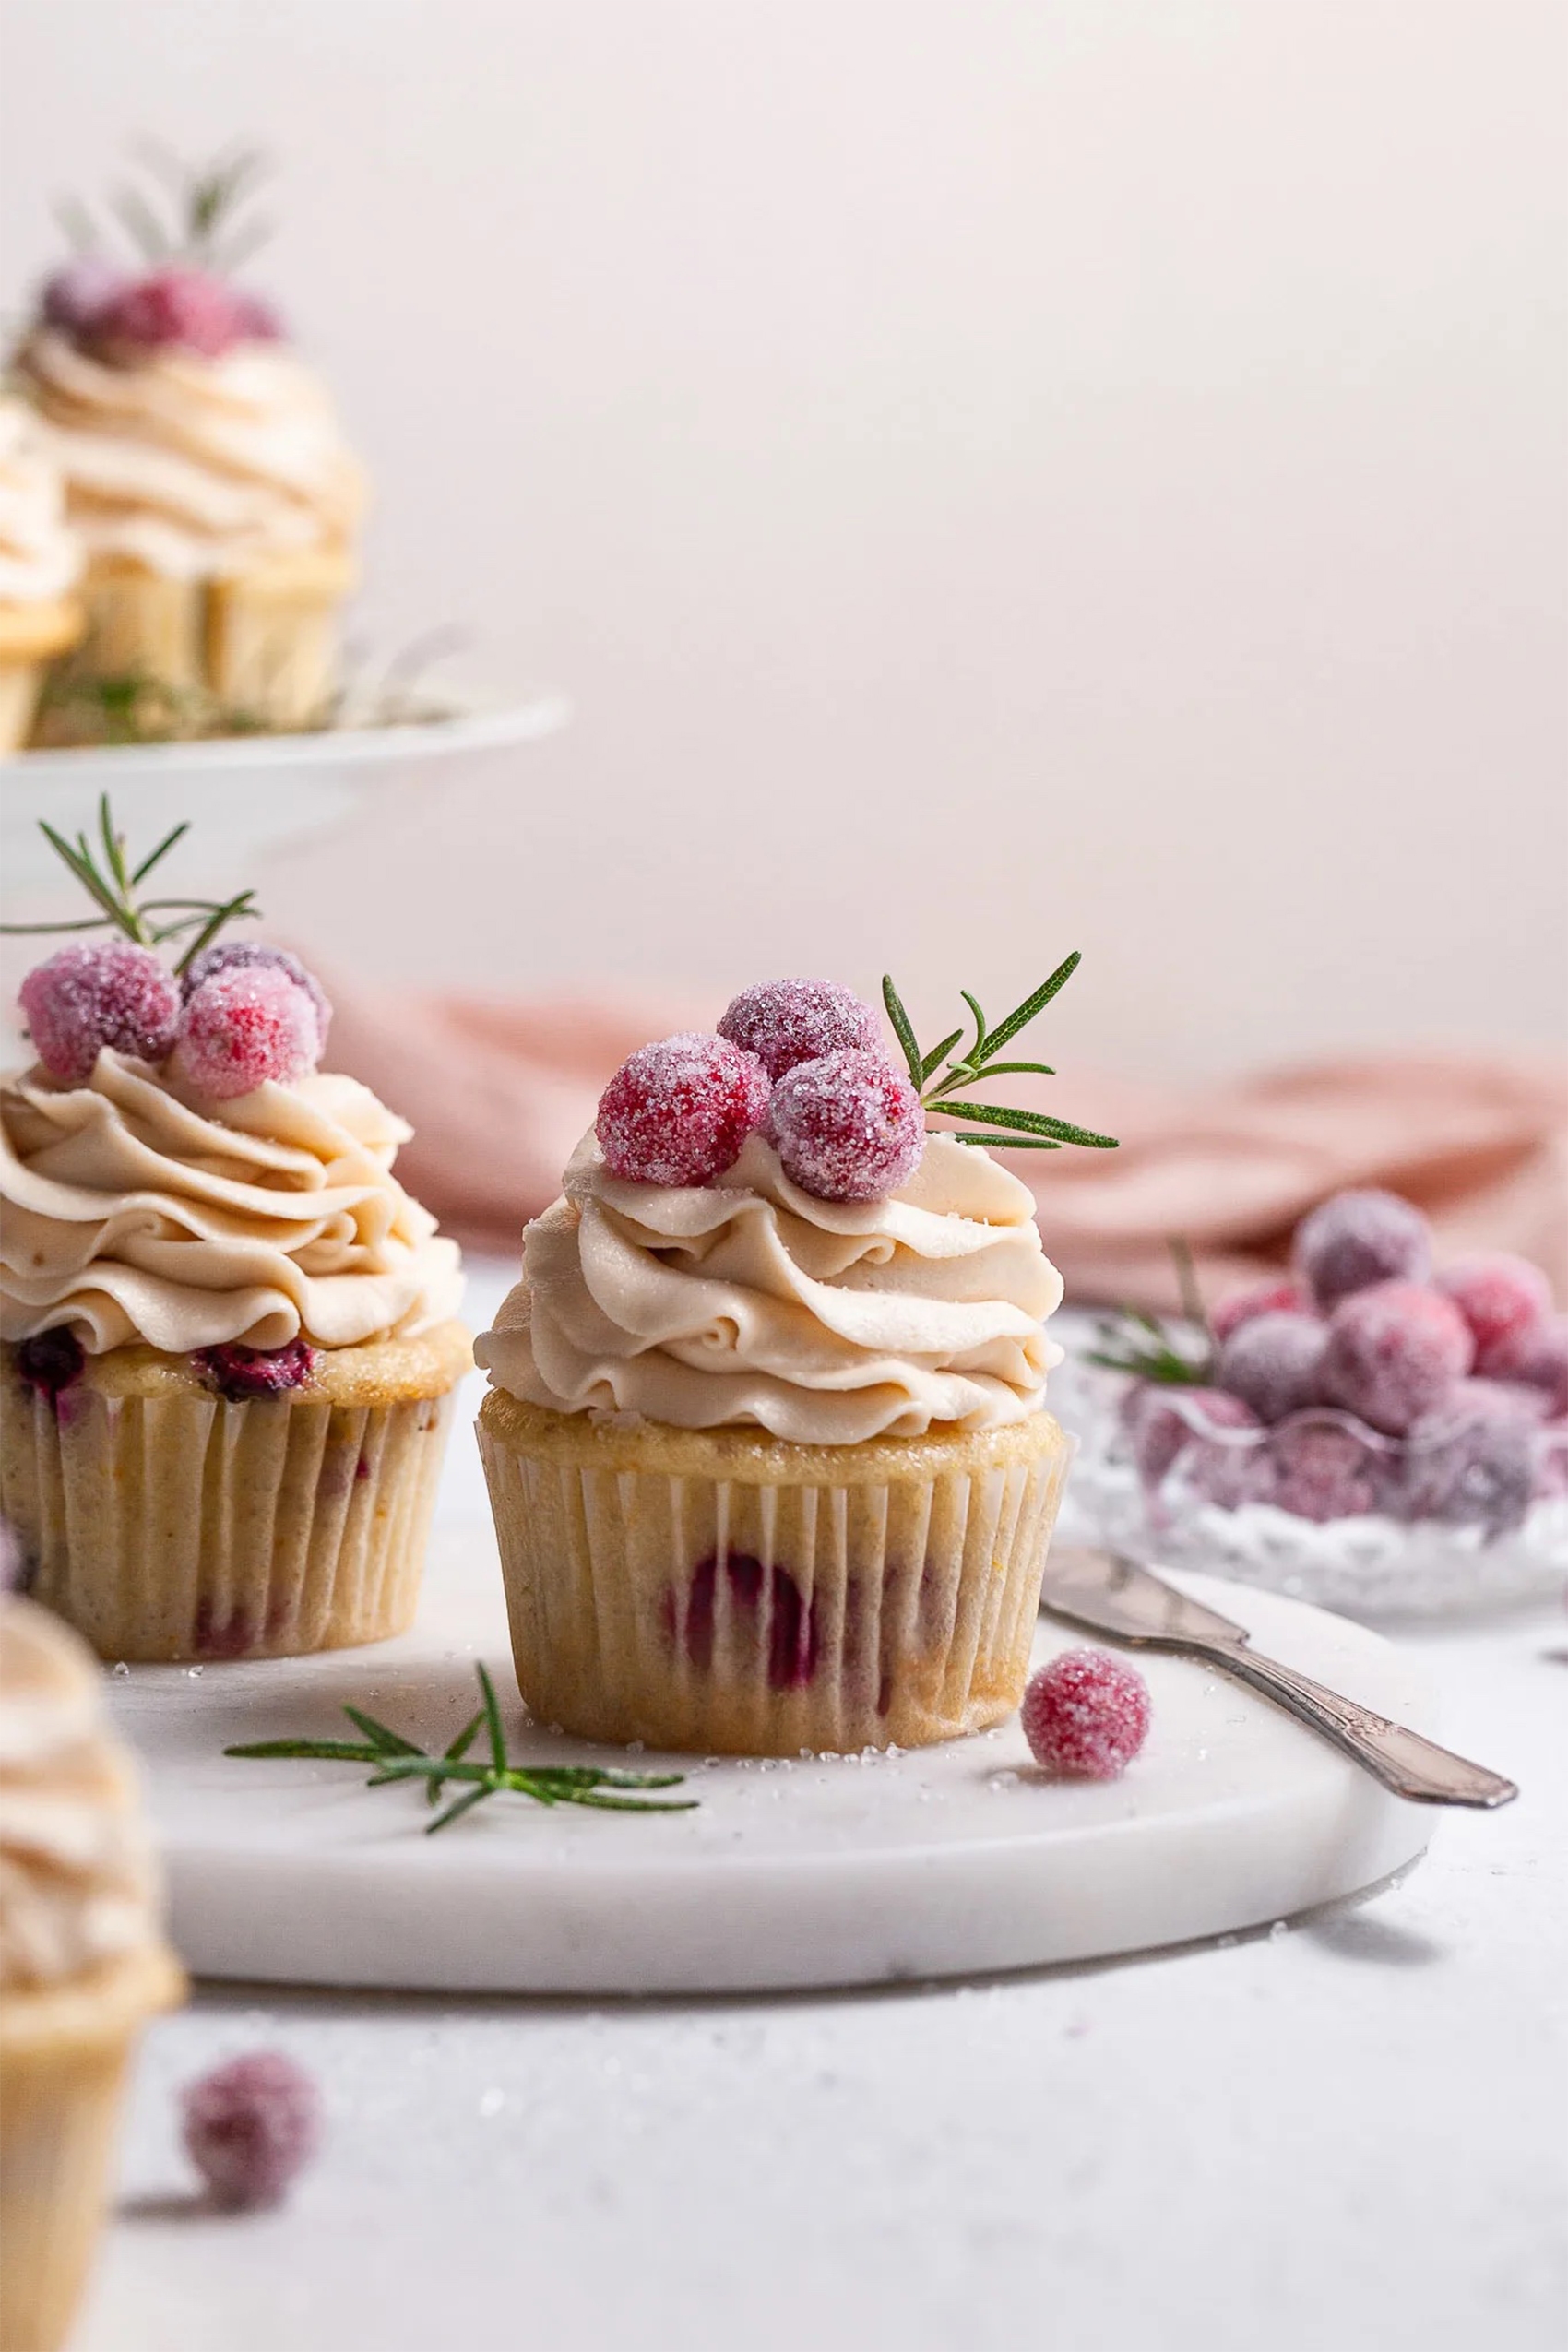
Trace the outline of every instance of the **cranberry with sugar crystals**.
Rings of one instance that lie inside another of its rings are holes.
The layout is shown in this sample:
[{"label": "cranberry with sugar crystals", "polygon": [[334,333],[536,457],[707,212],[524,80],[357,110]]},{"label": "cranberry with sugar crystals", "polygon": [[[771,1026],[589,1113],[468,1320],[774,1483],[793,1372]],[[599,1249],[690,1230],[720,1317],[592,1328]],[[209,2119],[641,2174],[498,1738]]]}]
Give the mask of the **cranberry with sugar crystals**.
[{"label": "cranberry with sugar crystals", "polygon": [[1021,1725],[1034,1759],[1044,1770],[1063,1777],[1109,1781],[1119,1776],[1144,1745],[1150,1720],[1149,1693],[1141,1674],[1107,1652],[1086,1647],[1063,1652],[1030,1679],[1021,1706]]},{"label": "cranberry with sugar crystals", "polygon": [[173,1045],[179,1015],[179,992],[170,972],[151,951],[123,940],[98,944],[75,944],[62,948],[27,974],[18,992],[37,1058],[53,1078],[74,1087],[89,1078],[101,1050],[106,1048],[151,1063],[161,1063]]},{"label": "cranberry with sugar crystals", "polygon": [[309,995],[280,968],[253,965],[220,970],[199,985],[184,1004],[175,1058],[176,1074],[196,1093],[217,1100],[238,1098],[268,1082],[291,1085],[315,1066],[318,1053],[318,1014]]},{"label": "cranberry with sugar crystals", "polygon": [[912,1086],[881,1053],[844,1049],[793,1066],[774,1089],[769,1129],[785,1172],[806,1193],[833,1202],[862,1201],[884,1197],[909,1177],[921,1162],[925,1144],[924,1113]]},{"label": "cranberry with sugar crystals", "polygon": [[1471,1367],[1474,1342],[1459,1311],[1440,1294],[1411,1282],[1386,1281],[1353,1292],[1342,1300],[1330,1317],[1322,1369],[1322,1395],[1386,1433],[1401,1435],[1423,1415],[1435,1410]]},{"label": "cranberry with sugar crystals", "polygon": [[1316,1302],[1326,1311],[1347,1295],[1389,1280],[1423,1283],[1431,1274],[1431,1231],[1421,1212],[1398,1196],[1379,1189],[1342,1191],[1309,1214],[1297,1229],[1294,1247],[1298,1265]]},{"label": "cranberry with sugar crystals", "polygon": [[1377,1509],[1383,1458],[1372,1440],[1335,1420],[1309,1414],[1274,1430],[1269,1436],[1252,1500],[1269,1503],[1287,1513],[1317,1523],[1366,1515]]},{"label": "cranberry with sugar crystals", "polygon": [[1150,1382],[1140,1384],[1128,1397],[1123,1415],[1139,1477],[1146,1486],[1157,1486],[1178,1457],[1194,1443],[1203,1443],[1210,1431],[1258,1427],[1256,1414],[1240,1398],[1216,1387]]},{"label": "cranberry with sugar crystals", "polygon": [[1474,1253],[1437,1271],[1433,1286],[1455,1305],[1468,1325],[1475,1339],[1477,1369],[1484,1376],[1490,1372],[1489,1358],[1494,1349],[1504,1347],[1545,1322],[1551,1313],[1551,1289],[1544,1271],[1529,1261],[1506,1252]]},{"label": "cranberry with sugar crystals", "polygon": [[1324,1324],[1314,1317],[1287,1311],[1271,1311],[1243,1321],[1220,1346],[1216,1376],[1219,1386],[1242,1399],[1265,1422],[1275,1422],[1319,1399],[1322,1362],[1327,1336]]},{"label": "cranberry with sugar crystals", "polygon": [[1550,1413],[1555,1417],[1568,1414],[1568,1315],[1556,1315],[1489,1348],[1485,1368],[1489,1377],[1539,1391],[1546,1397]]},{"label": "cranberry with sugar crystals", "polygon": [[180,979],[183,995],[187,1001],[205,981],[222,971],[246,968],[276,969],[282,972],[308,995],[317,1016],[317,1052],[324,1051],[333,1009],[318,980],[299,958],[287,950],[253,940],[218,941],[194,957]]},{"label": "cranberry with sugar crystals", "polygon": [[53,272],[42,286],[41,306],[43,323],[76,339],[89,340],[101,331],[105,316],[132,282],[127,272],[100,255],[84,251]]},{"label": "cranberry with sugar crystals", "polygon": [[1404,1515],[1411,1519],[1432,1518],[1452,1526],[1481,1526],[1494,1537],[1521,1525],[1528,1512],[1533,1496],[1540,1423],[1537,1414],[1501,1384],[1479,1380],[1459,1382],[1443,1408],[1416,1421],[1407,1440],[1398,1499]]},{"label": "cranberry with sugar crystals", "polygon": [[238,1343],[224,1343],[195,1352],[193,1360],[204,1379],[228,1401],[240,1402],[279,1396],[306,1385],[314,1375],[316,1359],[315,1349],[297,1337],[276,1350],[257,1350]]},{"label": "cranberry with sugar crystals", "polygon": [[298,2063],[279,2050],[259,2050],[239,2057],[187,2085],[180,2096],[184,2137],[188,2154],[217,2204],[232,2211],[278,2204],[317,2148],[321,2129],[321,2100],[315,2081]]},{"label": "cranberry with sugar crystals", "polygon": [[1229,1295],[1216,1307],[1210,1319],[1216,1340],[1224,1341],[1245,1322],[1269,1312],[1313,1313],[1311,1298],[1301,1285],[1290,1279],[1282,1278],[1275,1281],[1261,1283]]},{"label": "cranberry with sugar crystals", "polygon": [[626,1181],[671,1186],[703,1186],[731,1166],[747,1139],[766,1120],[770,1092],[767,1075],[756,1057],[717,1035],[689,1031],[641,1048],[623,1064],[600,1099],[595,1132],[610,1172]]},{"label": "cranberry with sugar crystals", "polygon": [[823,980],[788,979],[758,984],[744,991],[731,1003],[718,1025],[719,1035],[757,1056],[774,1082],[797,1064],[842,1049],[881,1052],[881,1027],[872,1007],[841,985]]},{"label": "cranberry with sugar crystals", "polygon": [[181,348],[208,358],[219,358],[249,336],[245,302],[227,281],[202,269],[167,266],[128,284],[102,313],[97,329],[106,339],[144,350]]}]

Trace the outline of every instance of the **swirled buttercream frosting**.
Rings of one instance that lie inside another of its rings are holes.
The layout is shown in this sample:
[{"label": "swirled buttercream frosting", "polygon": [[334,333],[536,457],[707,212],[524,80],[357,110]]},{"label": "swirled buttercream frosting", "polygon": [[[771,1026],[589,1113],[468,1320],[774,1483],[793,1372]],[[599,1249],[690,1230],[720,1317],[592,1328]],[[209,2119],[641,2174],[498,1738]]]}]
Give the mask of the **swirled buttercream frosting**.
[{"label": "swirled buttercream frosting", "polygon": [[299,1338],[326,1349],[419,1334],[453,1315],[460,1295],[458,1252],[391,1173],[397,1148],[412,1132],[355,1079],[320,1073],[286,1087],[269,1082],[215,1109],[148,1065],[104,1049],[89,1081],[65,1087],[34,1068],[0,1082],[0,1332],[11,1342],[65,1324],[90,1355],[138,1340],[172,1354],[233,1342],[270,1351]]},{"label": "swirled buttercream frosting", "polygon": [[933,1134],[914,1174],[892,1195],[871,1202],[826,1202],[793,1184],[768,1142],[753,1134],[731,1170],[708,1187],[667,1187],[612,1177],[590,1134],[567,1167],[563,1197],[526,1231],[522,1278],[475,1349],[493,1384],[520,1399],[564,1412],[630,1412],[688,1430],[750,1425],[793,1443],[850,1443],[883,1435],[920,1436],[937,1424],[977,1430],[1023,1419],[1041,1407],[1047,1372],[1062,1357],[1041,1324],[1061,1301],[1062,1281],[1043,1253],[1029,1191],[984,1152]]},{"label": "swirled buttercream frosting", "polygon": [[65,522],[64,488],[58,465],[44,446],[42,433],[25,405],[12,397],[0,398],[0,603],[24,604],[48,602],[69,592],[83,567],[81,545]]},{"label": "swirled buttercream frosting", "polygon": [[175,347],[144,353],[131,365],[113,363],[45,327],[28,339],[17,357],[18,378],[41,420],[41,434],[65,478],[70,519],[91,556],[127,559],[160,575],[189,579],[233,575],[267,559],[349,547],[364,505],[363,475],[343,442],[329,398],[312,372],[280,344],[247,340],[217,359]]},{"label": "swirled buttercream frosting", "polygon": [[159,1879],[143,1823],[138,1787],[129,1757],[105,1727],[97,1664],[80,1641],[49,1613],[24,1599],[0,1598],[0,1991],[55,1985],[158,1940]]}]

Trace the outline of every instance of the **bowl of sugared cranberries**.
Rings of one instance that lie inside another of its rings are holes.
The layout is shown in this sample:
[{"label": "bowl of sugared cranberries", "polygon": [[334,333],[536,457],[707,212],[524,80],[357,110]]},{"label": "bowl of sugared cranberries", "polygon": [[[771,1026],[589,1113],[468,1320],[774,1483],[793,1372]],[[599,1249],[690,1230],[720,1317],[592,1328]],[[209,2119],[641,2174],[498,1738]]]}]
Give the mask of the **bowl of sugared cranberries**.
[{"label": "bowl of sugared cranberries", "polygon": [[1065,1519],[1071,1540],[1110,1541],[1152,1561],[1199,1566],[1365,1616],[1430,1615],[1511,1604],[1560,1592],[1568,1581],[1568,1318],[1555,1311],[1547,1277],[1526,1259],[1493,1251],[1438,1264],[1428,1222],[1415,1206],[1387,1193],[1356,1190],[1324,1200],[1298,1229],[1290,1273],[1218,1301],[1206,1334],[1194,1328],[1134,1369],[1086,1374],[1063,1416],[1084,1440]]}]

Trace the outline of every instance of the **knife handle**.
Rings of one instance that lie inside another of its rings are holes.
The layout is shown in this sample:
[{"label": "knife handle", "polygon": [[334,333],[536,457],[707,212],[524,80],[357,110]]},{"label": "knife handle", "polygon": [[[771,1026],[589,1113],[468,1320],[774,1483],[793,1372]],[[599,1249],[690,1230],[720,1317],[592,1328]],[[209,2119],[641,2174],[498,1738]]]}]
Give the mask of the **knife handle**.
[{"label": "knife handle", "polygon": [[1507,1803],[1518,1795],[1516,1784],[1450,1752],[1240,1643],[1203,1643],[1202,1654],[1227,1672],[1246,1682],[1344,1751],[1398,1796],[1417,1801],[1491,1808]]}]

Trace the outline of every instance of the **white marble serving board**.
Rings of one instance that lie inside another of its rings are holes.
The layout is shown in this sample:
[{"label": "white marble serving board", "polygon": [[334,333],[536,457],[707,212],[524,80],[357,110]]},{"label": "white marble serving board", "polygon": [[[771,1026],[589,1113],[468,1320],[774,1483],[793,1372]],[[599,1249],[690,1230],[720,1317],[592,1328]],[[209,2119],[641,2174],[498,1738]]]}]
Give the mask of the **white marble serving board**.
[{"label": "white marble serving board", "polygon": [[[476,1657],[495,1673],[515,1759],[636,1761],[529,1727],[516,1697],[491,1535],[478,1526],[438,1533],[418,1626],[395,1643],[293,1661],[121,1669],[109,1678],[114,1714],[143,1756],[171,1881],[173,1939],[195,1974],[269,1981],[474,1992],[683,1993],[848,1985],[1087,1960],[1260,1926],[1372,1886],[1421,1853],[1434,1816],[1393,1798],[1304,1729],[1222,1676],[1174,1657],[1139,1657],[1153,1696],[1153,1726],[1144,1752],[1117,1784],[1053,1785],[1033,1768],[1017,1725],[935,1750],[810,1761],[688,1760],[697,1812],[645,1818],[493,1798],[434,1838],[416,1788],[367,1786],[358,1764],[225,1759],[225,1745],[285,1736],[354,1737],[339,1712],[345,1702],[365,1706],[434,1752],[474,1710]],[[1378,1634],[1294,1602],[1200,1576],[1182,1581],[1253,1632],[1258,1645],[1386,1713],[1431,1730],[1429,1699],[1413,1667]],[[1038,1658],[1084,1638],[1042,1618]]]}]

